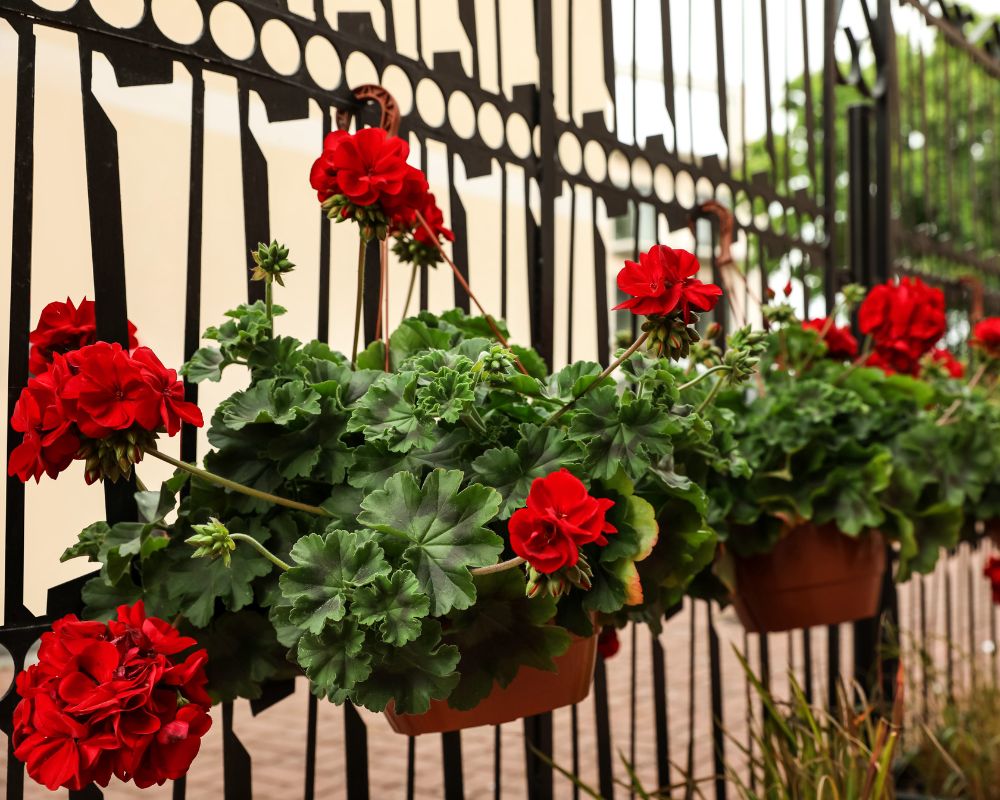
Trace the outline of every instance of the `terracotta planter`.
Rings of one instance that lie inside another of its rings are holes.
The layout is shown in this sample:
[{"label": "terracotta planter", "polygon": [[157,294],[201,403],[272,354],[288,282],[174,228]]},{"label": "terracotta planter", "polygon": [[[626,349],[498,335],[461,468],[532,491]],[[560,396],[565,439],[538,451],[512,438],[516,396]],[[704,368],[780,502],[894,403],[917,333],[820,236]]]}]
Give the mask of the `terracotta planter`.
[{"label": "terracotta planter", "polygon": [[879,532],[870,532],[855,538],[842,534],[832,525],[816,526],[807,523],[788,530],[771,552],[747,558],[735,558],[736,586],[734,605],[746,629],[751,632],[775,632],[815,626],[837,624],[875,616],[878,612],[883,577],[886,566],[885,541]]},{"label": "terracotta planter", "polygon": [[554,660],[558,671],[549,672],[531,668],[521,668],[513,680],[505,689],[495,685],[487,697],[473,709],[464,711],[451,708],[446,701],[432,701],[430,711],[419,715],[396,714],[391,703],[384,714],[395,732],[410,735],[447,732],[485,725],[496,725],[535,715],[580,702],[588,696],[593,677],[598,635],[586,638],[575,638],[566,652]]}]

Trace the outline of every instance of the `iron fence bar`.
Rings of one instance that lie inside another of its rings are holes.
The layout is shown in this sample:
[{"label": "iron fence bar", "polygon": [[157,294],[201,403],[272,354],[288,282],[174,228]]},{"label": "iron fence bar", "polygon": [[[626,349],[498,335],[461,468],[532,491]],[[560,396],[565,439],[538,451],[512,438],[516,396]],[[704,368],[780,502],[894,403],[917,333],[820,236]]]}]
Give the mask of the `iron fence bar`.
[{"label": "iron fence bar", "polygon": [[730,148],[730,138],[728,112],[728,95],[726,79],[725,49],[724,38],[724,23],[722,9],[722,0],[715,0],[714,9],[716,48],[717,90],[719,114],[719,123],[721,132],[726,145],[726,170],[730,171],[732,164],[732,154]]},{"label": "iron fence bar", "polygon": [[670,0],[660,0],[661,42],[663,69],[664,96],[667,113],[674,131],[673,138],[673,152],[675,157],[679,157],[679,148],[678,121],[676,111],[676,91],[673,66],[672,30],[671,9]]},{"label": "iron fence bar", "polygon": [[766,147],[771,163],[771,177],[775,186],[779,186],[777,155],[772,121],[773,117],[770,66],[770,55],[767,10],[767,0],[760,0],[761,29],[762,45],[764,89],[766,124]]},{"label": "iron fence bar", "polygon": [[914,8],[923,16],[927,23],[935,27],[948,42],[959,50],[966,53],[980,66],[995,79],[1000,79],[1000,61],[985,51],[971,43],[958,29],[945,18],[937,16],[931,13],[928,6],[918,0],[898,0],[902,4]]},{"label": "iron fence bar", "polygon": [[366,727],[357,710],[349,701],[343,705],[344,713],[344,749],[346,780],[346,792],[347,800],[368,800],[369,791],[368,739]]},{"label": "iron fence bar", "polygon": [[551,764],[541,758],[539,753],[551,760],[553,752],[553,726],[552,713],[548,712],[523,719],[525,757],[526,793],[528,800],[552,800],[554,795],[553,770]]},{"label": "iron fence bar", "polygon": [[837,71],[834,47],[840,9],[839,0],[824,0],[824,41],[823,64],[822,119],[824,148],[822,156],[823,188],[823,205],[827,213],[823,216],[824,252],[824,291],[826,310],[829,314],[834,307],[837,288],[836,255],[836,215],[832,213],[836,206],[836,173],[837,167],[834,148],[837,113],[836,93]]},{"label": "iron fence bar", "polygon": [[614,779],[611,742],[610,717],[605,659],[599,654],[596,661],[593,687],[595,718],[595,734],[597,754],[598,778],[599,790],[604,800],[614,800]]},{"label": "iron fence bar", "polygon": [[307,693],[307,713],[304,788],[304,800],[312,800],[315,796],[317,748],[318,744],[318,697],[311,692]]},{"label": "iron fence bar", "polygon": [[[636,762],[636,739],[637,725],[636,721],[637,711],[637,632],[636,623],[632,622],[630,626],[629,705],[629,764],[634,766]],[[630,789],[629,794],[630,800],[635,797],[634,787],[630,781]]]},{"label": "iron fence bar", "polygon": [[668,696],[666,685],[667,676],[665,651],[656,632],[650,631],[651,643],[653,692],[654,706],[654,724],[656,748],[656,761],[658,784],[660,788],[671,786],[670,746]]},{"label": "iron fence bar", "polygon": [[406,778],[406,796],[407,800],[414,800],[415,794],[415,763],[416,737],[412,736],[407,736],[407,755]]},{"label": "iron fence bar", "polygon": [[714,785],[714,793],[716,800],[726,800],[727,790],[724,714],[722,691],[722,671],[719,638],[715,627],[711,601],[705,603],[707,614],[707,624],[709,655],[710,685],[710,704],[712,712],[711,728],[713,747],[713,762],[715,774]]},{"label": "iron fence bar", "polygon": [[539,129],[538,177],[540,201],[540,249],[535,264],[534,285],[536,302],[532,303],[533,331],[533,344],[551,368],[554,364],[554,320],[555,288],[555,197],[560,186],[556,173],[556,126],[553,63],[553,25],[551,0],[542,0],[536,4],[536,46],[539,62],[539,80],[536,98]]},{"label": "iron fence bar", "polygon": [[[502,738],[500,725],[494,726],[494,796],[495,800],[500,800],[502,795]],[[574,747],[576,744],[576,737],[574,733]],[[573,710],[575,716],[576,710],[575,705]]]},{"label": "iron fence bar", "polygon": [[[320,222],[318,297],[317,338],[323,342],[329,343],[330,321],[331,261],[331,242],[332,226],[336,223],[322,215]],[[324,141],[333,128],[333,122],[331,108],[327,105],[322,105],[322,136]]]},{"label": "iron fence bar", "polygon": [[251,765],[250,755],[234,732],[233,728],[234,706],[232,701],[222,702],[223,771],[224,775],[224,800],[252,800]]},{"label": "iron fence bar", "polygon": [[464,800],[465,795],[462,762],[461,731],[456,731],[442,733],[440,737],[442,753],[444,792],[444,800]]}]

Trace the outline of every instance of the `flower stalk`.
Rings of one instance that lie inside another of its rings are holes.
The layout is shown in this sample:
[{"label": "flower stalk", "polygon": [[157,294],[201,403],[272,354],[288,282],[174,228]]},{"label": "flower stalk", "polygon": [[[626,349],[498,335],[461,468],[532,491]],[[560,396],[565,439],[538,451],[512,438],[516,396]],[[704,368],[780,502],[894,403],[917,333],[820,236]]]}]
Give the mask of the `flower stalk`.
[{"label": "flower stalk", "polygon": [[359,248],[357,272],[357,287],[354,332],[352,343],[352,356],[351,361],[352,367],[356,368],[358,345],[360,335],[365,273],[365,262],[367,242],[364,236],[359,236]]},{"label": "flower stalk", "polygon": [[230,533],[229,536],[233,541],[244,542],[253,547],[257,552],[283,571],[288,571],[292,567],[269,551],[264,545],[254,538],[246,534],[240,533]]},{"label": "flower stalk", "polygon": [[307,504],[288,499],[246,486],[170,456],[154,448],[146,448],[144,452],[179,469],[208,482],[215,484],[239,493],[275,504],[325,517],[331,517],[330,513],[321,507]]},{"label": "flower stalk", "polygon": [[717,372],[730,370],[730,366],[725,364],[714,366],[687,382],[677,387],[677,391],[682,391],[695,385],[706,379],[712,374]]}]

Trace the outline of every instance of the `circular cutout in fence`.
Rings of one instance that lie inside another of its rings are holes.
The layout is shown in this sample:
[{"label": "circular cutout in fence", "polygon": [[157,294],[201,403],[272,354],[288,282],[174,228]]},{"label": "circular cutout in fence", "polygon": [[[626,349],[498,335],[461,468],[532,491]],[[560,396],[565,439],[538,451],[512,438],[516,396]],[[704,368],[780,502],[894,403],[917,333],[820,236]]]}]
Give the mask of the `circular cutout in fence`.
[{"label": "circular cutout in fence", "polygon": [[477,118],[480,137],[487,146],[495,150],[502,146],[504,139],[504,123],[501,114],[493,104],[486,102],[479,107]]},{"label": "circular cutout in fence", "polygon": [[706,177],[701,177],[696,184],[696,201],[699,203],[714,199],[715,193],[715,188],[710,180]]},{"label": "circular cutout in fence", "polygon": [[534,126],[532,129],[532,143],[534,152],[537,157],[541,158],[541,137],[540,126]]},{"label": "circular cutout in fence", "polygon": [[308,73],[317,86],[325,90],[333,90],[341,83],[342,75],[342,69],[338,53],[332,43],[323,37],[318,35],[312,37],[305,46],[304,58]]},{"label": "circular cutout in fence", "polygon": [[640,193],[644,195],[648,195],[652,192],[653,184],[653,180],[652,169],[648,161],[642,157],[638,157],[632,164],[632,168],[631,181],[634,188]]},{"label": "circular cutout in fence", "polygon": [[767,204],[764,198],[760,196],[755,196],[752,201],[754,226],[759,230],[768,230],[770,226],[770,218],[767,211]]},{"label": "circular cutout in fence", "polygon": [[155,24],[162,34],[175,43],[185,45],[193,44],[201,38],[204,28],[204,21],[201,9],[196,0],[152,0],[151,7],[151,13]]},{"label": "circular cutout in fence", "polygon": [[585,170],[589,178],[596,183],[601,183],[607,178],[607,157],[603,148],[596,140],[591,140],[584,146],[583,161]]},{"label": "circular cutout in fence", "polygon": [[417,110],[423,120],[430,126],[439,127],[444,123],[446,116],[446,107],[444,98],[441,90],[435,82],[428,78],[424,78],[417,84],[416,97],[416,104]]},{"label": "circular cutout in fence", "polygon": [[624,190],[630,186],[630,165],[628,160],[624,153],[619,150],[613,150],[608,158],[608,176],[613,186]]},{"label": "circular cutout in fence", "polygon": [[97,15],[108,24],[121,29],[131,29],[140,23],[144,15],[145,5],[143,0],[90,0],[91,6]]},{"label": "circular cutout in fence", "polygon": [[345,73],[347,85],[352,89],[364,85],[378,83],[378,73],[371,59],[363,53],[355,51],[348,56],[345,66]]},{"label": "circular cutout in fence", "polygon": [[77,0],[34,0],[34,4],[46,10],[60,12],[69,10],[77,4]]},{"label": "circular cutout in fence", "polygon": [[389,65],[383,72],[381,84],[393,97],[396,101],[400,114],[404,116],[410,113],[413,107],[413,90],[411,82],[405,72],[398,65]]},{"label": "circular cutout in fence", "polygon": [[277,19],[270,19],[262,26],[260,38],[262,52],[267,62],[275,72],[286,76],[295,74],[299,69],[301,62],[301,56],[299,44],[291,28],[284,21]]},{"label": "circular cutout in fence", "polygon": [[225,0],[214,7],[209,18],[209,26],[214,42],[226,56],[236,60],[245,60],[254,53],[256,38],[251,20],[244,10],[230,0]]},{"label": "circular cutout in fence", "polygon": [[507,119],[506,132],[506,138],[513,153],[520,158],[525,158],[531,153],[532,143],[532,132],[524,117],[519,114],[513,114]]},{"label": "circular cutout in fence", "polygon": [[691,210],[696,204],[696,196],[695,183],[691,175],[686,171],[680,170],[675,176],[675,196],[677,201],[684,207]]},{"label": "circular cutout in fence", "polygon": [[447,111],[450,124],[454,132],[462,138],[469,139],[474,135],[476,128],[476,115],[472,102],[466,94],[460,91],[454,91],[449,98]]},{"label": "circular cutout in fence", "polygon": [[673,175],[667,166],[663,164],[659,164],[653,171],[653,186],[657,197],[664,203],[671,202],[674,198],[674,180]]},{"label": "circular cutout in fence", "polygon": [[750,226],[753,220],[753,212],[751,203],[745,190],[741,189],[736,193],[733,209],[735,217],[738,223],[743,226]]},{"label": "circular cutout in fence", "polygon": [[782,204],[777,201],[772,201],[768,206],[768,215],[770,219],[770,228],[777,233],[783,232],[785,228],[785,220],[784,216],[785,210]]},{"label": "circular cutout in fence", "polygon": [[733,197],[731,188],[726,183],[721,183],[716,187],[715,194],[715,199],[726,208],[732,211],[733,207]]},{"label": "circular cutout in fence", "polygon": [[572,175],[578,175],[583,166],[583,152],[579,141],[575,135],[568,131],[562,134],[559,140],[558,147],[558,157],[563,169],[568,173]]}]

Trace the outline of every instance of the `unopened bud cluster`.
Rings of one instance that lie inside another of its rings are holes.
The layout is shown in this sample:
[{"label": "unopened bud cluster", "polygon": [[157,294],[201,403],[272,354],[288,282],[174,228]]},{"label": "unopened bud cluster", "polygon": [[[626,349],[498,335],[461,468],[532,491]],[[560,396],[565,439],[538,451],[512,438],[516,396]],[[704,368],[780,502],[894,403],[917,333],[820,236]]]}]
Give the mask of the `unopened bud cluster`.
[{"label": "unopened bud cluster", "polygon": [[697,321],[696,314],[690,314],[690,319],[687,323],[680,315],[672,314],[668,316],[649,316],[642,325],[642,330],[649,333],[647,348],[661,357],[665,356],[672,360],[680,360],[689,356],[691,346],[700,341],[701,337],[694,326]]},{"label": "unopened bud cluster", "polygon": [[196,533],[185,541],[196,550],[191,557],[196,558],[201,557],[222,558],[225,567],[230,566],[231,554],[236,549],[236,544],[226,526],[213,516],[208,524],[192,525]]},{"label": "unopened bud cluster", "polygon": [[130,429],[110,432],[104,439],[85,439],[77,454],[77,458],[85,461],[85,480],[89,485],[101,480],[109,480],[116,483],[121,477],[128,479],[131,475],[133,465],[141,461],[145,449],[155,449],[156,433],[134,426]]},{"label": "unopened bud cluster", "polygon": [[577,564],[571,567],[565,567],[549,574],[539,572],[533,567],[529,566],[527,570],[527,586],[526,593],[528,597],[547,596],[558,598],[574,587],[585,591],[590,589],[593,575],[592,570],[584,555],[580,553]]},{"label": "unopened bud cluster", "polygon": [[288,260],[289,249],[275,241],[268,245],[259,242],[257,250],[251,253],[255,266],[250,280],[261,281],[271,279],[283,286],[282,275],[293,271],[295,264]]},{"label": "unopened bud cluster", "polygon": [[387,237],[390,220],[384,212],[376,206],[360,206],[353,203],[344,194],[335,194],[323,201],[322,206],[328,218],[340,223],[346,220],[352,220],[357,222],[362,236],[367,242],[374,239],[383,240]]},{"label": "unopened bud cluster", "polygon": [[505,377],[513,372],[515,367],[515,358],[513,352],[508,348],[500,344],[494,344],[487,350],[482,352],[472,369],[473,373],[488,381],[493,379]]},{"label": "unopened bud cluster", "polygon": [[437,266],[442,260],[440,252],[434,247],[418,240],[411,235],[402,235],[397,237],[392,249],[402,263],[411,263],[417,266]]},{"label": "unopened bud cluster", "polygon": [[744,382],[751,377],[756,370],[761,355],[766,346],[767,335],[761,331],[753,331],[750,326],[746,326],[734,332],[728,339],[728,348],[723,357],[722,363],[730,368],[726,379],[730,385],[736,385]]},{"label": "unopened bud cluster", "polygon": [[765,321],[768,325],[775,324],[789,324],[795,322],[797,318],[796,312],[790,304],[783,303],[772,305],[767,305],[762,308],[762,313]]}]

